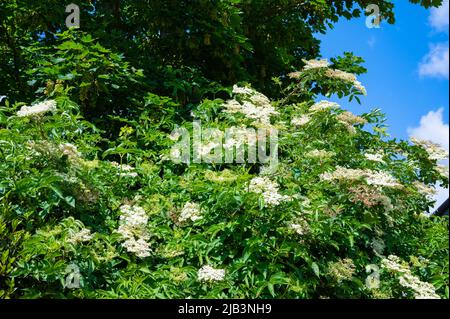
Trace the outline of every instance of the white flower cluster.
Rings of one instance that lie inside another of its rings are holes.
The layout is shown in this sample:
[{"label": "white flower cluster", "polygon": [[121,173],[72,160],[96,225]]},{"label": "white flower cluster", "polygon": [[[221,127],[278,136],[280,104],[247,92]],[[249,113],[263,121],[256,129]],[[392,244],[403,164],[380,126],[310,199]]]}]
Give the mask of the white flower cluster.
[{"label": "white flower cluster", "polygon": [[327,181],[338,180],[338,181],[347,180],[352,181],[362,179],[364,178],[369,185],[381,186],[388,187],[401,187],[401,184],[397,182],[395,178],[389,174],[385,172],[379,171],[356,169],[351,169],[339,166],[337,166],[335,172],[326,172],[320,175],[321,180]]},{"label": "white flower cluster", "polygon": [[330,158],[334,156],[336,154],[333,152],[331,152],[323,150],[312,150],[305,154],[305,157],[311,158],[322,159]]},{"label": "white flower cluster", "polygon": [[256,124],[270,125],[270,117],[279,113],[275,109],[271,104],[270,100],[264,95],[250,88],[240,87],[235,85],[233,88],[233,93],[240,95],[244,98],[243,104],[236,100],[230,100],[225,103],[225,108],[224,112],[229,113],[240,113],[245,115],[249,119],[255,120]]},{"label": "white flower cluster", "polygon": [[75,158],[81,156],[81,155],[76,146],[72,144],[68,143],[64,143],[59,146],[59,150],[65,155],[66,155],[71,158]]},{"label": "white flower cluster", "polygon": [[367,94],[365,87],[360,83],[362,82],[358,81],[355,75],[341,70],[335,69],[328,69],[325,74],[329,77],[332,78],[338,79],[343,81],[352,83],[354,87],[364,95],[368,95]]},{"label": "white flower cluster", "polygon": [[447,151],[440,146],[440,145],[427,140],[422,140],[412,137],[411,138],[412,143],[425,149],[429,155],[430,160],[442,160],[447,159],[449,155]]},{"label": "white flower cluster", "polygon": [[335,262],[330,262],[328,265],[328,272],[331,277],[332,277],[339,283],[345,280],[350,280],[355,272],[356,271],[356,267],[354,264],[353,260],[349,258],[344,258],[346,259],[341,259]]},{"label": "white flower cluster", "polygon": [[118,175],[124,177],[130,177],[134,178],[138,176],[139,175],[135,172],[135,168],[129,165],[124,164],[120,165],[120,164],[114,161],[110,163],[112,164],[111,165],[119,170],[117,174]]},{"label": "white flower cluster", "polygon": [[428,186],[423,183],[417,181],[413,183],[413,184],[419,193],[425,196],[430,199],[437,193],[437,190],[435,188]]},{"label": "white flower cluster", "polygon": [[397,187],[401,187],[401,184],[391,175],[385,172],[381,171],[373,171],[367,170],[365,175],[367,184],[372,185],[378,186],[391,187],[395,188]]},{"label": "white flower cluster", "polygon": [[444,165],[439,164],[436,168],[440,175],[444,177],[449,178],[449,167]]},{"label": "white flower cluster", "polygon": [[339,104],[337,104],[337,103],[324,100],[320,101],[321,102],[316,103],[310,107],[310,111],[313,112],[315,112],[327,110],[337,108],[339,108]]},{"label": "white flower cluster", "polygon": [[220,281],[224,280],[225,276],[225,270],[223,269],[216,269],[210,266],[204,266],[198,270],[198,280],[202,282],[209,282]]},{"label": "white flower cluster", "polygon": [[120,209],[121,213],[120,220],[120,225],[117,231],[125,240],[122,246],[128,250],[126,251],[133,253],[140,258],[144,258],[150,256],[150,250],[149,243],[146,241],[150,239],[150,236],[147,230],[148,217],[144,209],[138,206],[123,205]]},{"label": "white flower cluster", "polygon": [[359,116],[357,116],[350,112],[346,111],[336,116],[337,120],[346,127],[349,132],[353,134],[356,133],[356,128],[355,130],[354,125],[361,124],[366,124],[367,120]]},{"label": "white flower cluster", "polygon": [[316,59],[308,60],[303,59],[301,60],[305,63],[305,67],[304,65],[303,70],[308,70],[320,68],[326,68],[330,66],[329,62],[325,59],[315,60]]},{"label": "white flower cluster", "polygon": [[277,206],[283,201],[289,200],[291,197],[279,194],[278,190],[279,186],[278,183],[272,181],[267,177],[254,177],[250,182],[249,187],[249,191],[255,193],[262,194],[265,203],[270,206]]},{"label": "white flower cluster", "polygon": [[308,115],[303,115],[299,117],[296,117],[292,118],[291,123],[291,125],[296,126],[302,126],[307,124],[311,119]]},{"label": "white flower cluster", "polygon": [[334,172],[326,172],[320,175],[320,179],[326,181],[339,180],[337,181],[346,180],[351,180],[349,181],[362,179],[365,175],[366,171],[361,169],[351,169],[339,166],[337,166]]},{"label": "white flower cluster", "polygon": [[294,230],[297,234],[302,236],[303,235],[307,234],[310,230],[308,223],[307,224],[306,220],[300,220],[302,221],[290,224],[290,228]]},{"label": "white flower cluster", "polygon": [[400,274],[399,281],[400,285],[401,285],[412,290],[416,299],[440,299],[439,295],[436,294],[435,289],[433,285],[429,283],[421,281],[418,277],[413,275],[409,267],[406,263],[402,263],[401,259],[395,255],[391,255],[386,258],[382,259],[382,267],[395,274]]},{"label": "white flower cluster", "polygon": [[67,242],[73,244],[77,244],[82,242],[86,242],[92,239],[93,237],[89,229],[85,228],[84,228],[79,231],[75,233],[71,234],[67,240]]},{"label": "white flower cluster", "polygon": [[359,116],[355,115],[352,112],[346,111],[336,116],[337,119],[341,122],[346,123],[352,125],[362,124],[366,124],[367,122],[367,120]]},{"label": "white flower cluster", "polygon": [[31,116],[34,117],[38,117],[46,113],[47,112],[52,111],[52,112],[56,110],[57,105],[56,101],[52,100],[48,100],[31,106],[22,106],[20,110],[17,112],[17,116],[22,117],[27,117]]},{"label": "white flower cluster", "polygon": [[385,163],[383,159],[384,155],[384,154],[379,153],[375,154],[367,153],[363,155],[365,156],[367,160],[375,162],[384,163]]},{"label": "white flower cluster", "polygon": [[179,221],[182,222],[186,222],[184,221],[190,220],[194,222],[202,218],[201,213],[200,205],[196,203],[187,202],[184,206],[179,217]]}]

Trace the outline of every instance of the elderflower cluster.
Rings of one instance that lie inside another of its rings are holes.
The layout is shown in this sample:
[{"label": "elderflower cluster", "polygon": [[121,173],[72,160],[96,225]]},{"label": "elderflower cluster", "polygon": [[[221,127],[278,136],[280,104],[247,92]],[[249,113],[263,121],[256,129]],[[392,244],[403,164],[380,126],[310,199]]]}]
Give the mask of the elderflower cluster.
[{"label": "elderflower cluster", "polygon": [[81,155],[76,146],[72,144],[68,143],[64,143],[59,146],[59,150],[65,155],[66,155],[70,158],[76,158],[80,156],[82,156]]},{"label": "elderflower cluster", "polygon": [[121,213],[120,220],[120,225],[117,231],[123,238],[125,241],[121,244],[128,252],[133,253],[138,257],[143,258],[150,256],[150,249],[148,241],[150,236],[147,230],[148,217],[144,209],[136,205],[132,206],[128,205],[123,205],[120,209]]},{"label": "elderflower cluster", "polygon": [[336,116],[337,120],[346,127],[346,128],[351,134],[355,134],[356,132],[354,125],[362,124],[366,124],[367,120],[359,116],[357,116],[350,112],[346,111]]},{"label": "elderflower cluster", "polygon": [[198,280],[202,282],[209,282],[220,281],[224,280],[225,276],[225,270],[223,269],[216,269],[210,266],[202,266],[198,271]]},{"label": "elderflower cluster", "polygon": [[231,170],[226,169],[220,172],[216,172],[208,170],[205,174],[205,178],[211,181],[219,183],[224,183],[236,181],[237,177]]},{"label": "elderflower cluster", "polygon": [[190,220],[194,222],[202,218],[201,213],[200,205],[196,203],[187,202],[184,206],[179,217],[179,221],[182,222],[186,222],[184,221]]},{"label": "elderflower cluster", "polygon": [[422,140],[412,137],[411,138],[412,143],[425,149],[428,154],[429,154],[429,158],[432,160],[442,160],[447,159],[449,155],[447,151],[440,146],[439,144],[426,140]]},{"label": "elderflower cluster", "polygon": [[279,194],[278,190],[279,186],[278,183],[272,181],[267,177],[263,177],[256,177],[251,180],[249,186],[249,191],[258,194],[262,194],[265,203],[270,206],[275,206],[279,205],[282,201],[289,200],[291,197]]},{"label": "elderflower cluster", "polygon": [[337,180],[339,181],[346,180],[350,181],[359,180],[364,178],[367,184],[376,186],[393,187],[401,187],[401,184],[391,175],[385,172],[379,171],[368,170],[358,169],[351,169],[339,166],[337,166],[335,171],[331,172],[326,172],[320,175],[321,180],[326,181],[330,181]]},{"label": "elderflower cluster", "polygon": [[449,176],[449,167],[444,165],[439,164],[436,168],[436,169],[439,173],[442,176],[448,178]]},{"label": "elderflower cluster", "polygon": [[339,180],[337,181],[346,180],[350,180],[350,181],[362,179],[365,175],[366,171],[361,169],[351,169],[339,166],[337,166],[335,171],[331,172],[326,172],[320,175],[320,179],[324,181],[328,181]]},{"label": "elderflower cluster", "polygon": [[305,154],[305,157],[309,158],[324,159],[330,158],[334,156],[336,154],[333,152],[331,152],[323,150],[312,150]]},{"label": "elderflower cluster", "polygon": [[299,221],[298,221],[289,225],[289,227],[297,233],[297,234],[302,236],[303,235],[307,234],[310,230],[308,223],[307,224],[306,220],[301,220]]},{"label": "elderflower cluster", "polygon": [[390,273],[399,274],[399,284],[404,287],[412,290],[414,295],[416,299],[440,299],[439,295],[436,294],[435,289],[433,285],[429,283],[421,281],[418,277],[413,275],[411,272],[409,265],[404,262],[398,257],[394,255],[391,255],[386,258],[382,259],[381,263],[383,268],[387,269]]},{"label": "elderflower cluster", "polygon": [[308,70],[320,68],[326,68],[330,66],[329,62],[325,59],[315,60],[316,59],[308,60],[303,59],[301,60],[305,63],[305,67],[304,65],[303,70]]},{"label": "elderflower cluster", "polygon": [[358,81],[355,75],[341,70],[335,69],[328,69],[325,74],[329,77],[332,78],[338,79],[347,82],[352,83],[353,86],[360,92],[364,95],[368,95],[367,94],[365,87],[360,83],[362,82]]},{"label": "elderflower cluster", "polygon": [[86,242],[92,239],[93,237],[89,229],[85,228],[84,228],[79,231],[75,233],[71,234],[67,240],[67,242],[73,244],[77,244],[82,242]]},{"label": "elderflower cluster", "polygon": [[346,111],[336,116],[337,119],[341,122],[346,123],[350,125],[365,124],[367,123],[367,120],[359,116],[357,116],[352,113],[348,111]]},{"label": "elderflower cluster", "polygon": [[316,103],[310,107],[310,111],[313,112],[315,112],[327,110],[337,108],[339,108],[339,104],[337,104],[337,103],[324,100],[320,101],[321,102]]},{"label": "elderflower cluster", "polygon": [[308,115],[303,115],[299,117],[296,117],[292,118],[291,123],[291,125],[296,126],[302,126],[307,124],[311,119]]},{"label": "elderflower cluster", "polygon": [[356,268],[352,259],[346,258],[345,259],[341,259],[335,262],[330,262],[328,265],[328,274],[333,278],[339,283],[343,281],[344,280],[350,280],[355,272]]},{"label": "elderflower cluster", "polygon": [[111,165],[119,170],[117,174],[118,175],[122,177],[130,177],[134,178],[138,176],[139,175],[135,172],[135,168],[129,165],[125,164],[120,165],[119,163],[113,161],[112,163],[111,161]]},{"label": "elderflower cluster", "polygon": [[241,95],[243,99],[242,103],[236,100],[229,100],[224,104],[225,108],[224,112],[229,113],[239,113],[243,114],[247,118],[253,120],[258,124],[270,125],[270,117],[279,113],[275,109],[271,104],[270,100],[264,95],[250,88],[243,87],[239,87],[235,85],[233,88],[233,94]]},{"label": "elderflower cluster", "polygon": [[373,171],[367,170],[366,173],[366,180],[367,184],[372,185],[378,186],[391,187],[395,188],[397,187],[401,187],[401,184],[391,175],[385,172],[379,171]]},{"label": "elderflower cluster", "polygon": [[419,193],[429,198],[433,197],[437,192],[435,188],[428,186],[423,183],[417,181],[413,183],[413,184]]},{"label": "elderflower cluster", "polygon": [[363,155],[365,156],[367,160],[375,162],[384,163],[385,163],[383,159],[384,155],[384,154],[379,153],[375,154],[367,153]]},{"label": "elderflower cluster", "polygon": [[30,117],[28,116],[37,117],[41,116],[44,114],[50,111],[54,112],[56,109],[57,104],[56,101],[52,100],[48,100],[31,106],[22,106],[20,110],[17,112],[17,116],[22,117]]}]

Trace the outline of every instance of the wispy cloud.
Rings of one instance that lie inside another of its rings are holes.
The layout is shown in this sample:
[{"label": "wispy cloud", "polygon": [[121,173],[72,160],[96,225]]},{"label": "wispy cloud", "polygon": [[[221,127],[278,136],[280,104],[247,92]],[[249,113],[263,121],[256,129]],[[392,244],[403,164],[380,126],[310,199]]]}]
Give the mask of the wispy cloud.
[{"label": "wispy cloud", "polygon": [[431,13],[429,17],[429,22],[432,27],[438,31],[448,31],[449,25],[449,0],[444,0],[443,4],[438,8],[433,8],[431,9]]},{"label": "wispy cloud", "polygon": [[448,43],[431,44],[429,52],[423,59],[419,66],[419,72],[420,76],[425,77],[433,77],[449,79],[449,48]]}]

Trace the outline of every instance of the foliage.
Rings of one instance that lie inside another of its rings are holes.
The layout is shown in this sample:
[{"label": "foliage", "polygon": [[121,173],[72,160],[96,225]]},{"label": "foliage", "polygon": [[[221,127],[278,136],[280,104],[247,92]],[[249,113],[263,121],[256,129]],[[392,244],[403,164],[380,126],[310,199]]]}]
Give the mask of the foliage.
[{"label": "foliage", "polygon": [[[357,116],[330,102],[316,102],[320,95],[360,100],[366,92],[355,76],[365,72],[362,59],[348,52],[317,68],[319,46],[312,34],[326,31],[326,26],[342,16],[348,18],[359,16],[367,1],[328,2],[312,0],[301,6],[298,1],[99,1],[83,2],[82,30],[62,31],[63,9],[31,20],[37,12],[48,12],[58,1],[9,1],[1,1],[0,76],[7,98],[0,107],[0,298],[406,298],[435,296],[428,285],[441,297],[448,298],[448,218],[423,215],[434,204],[430,196],[433,185],[448,185],[448,175],[437,166],[438,146],[389,139],[382,112],[376,109]],[[181,163],[170,160],[178,137],[171,132],[180,126],[193,136],[195,119],[204,126],[224,131],[231,127],[278,130],[278,165],[274,172],[261,162],[227,163]],[[371,1],[378,4],[387,20],[394,22],[392,1]],[[405,269],[418,280],[412,288],[404,284]],[[396,273],[385,266],[391,259],[403,267]],[[71,288],[67,278],[79,278],[79,285]],[[422,6],[439,5],[441,1],[421,1]]]}]

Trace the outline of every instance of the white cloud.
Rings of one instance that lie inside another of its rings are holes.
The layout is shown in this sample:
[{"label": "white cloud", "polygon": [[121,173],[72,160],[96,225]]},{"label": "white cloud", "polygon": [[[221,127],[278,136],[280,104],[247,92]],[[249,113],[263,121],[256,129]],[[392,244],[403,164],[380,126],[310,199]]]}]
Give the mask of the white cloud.
[{"label": "white cloud", "polygon": [[431,13],[429,17],[429,22],[433,28],[434,28],[439,31],[448,31],[449,23],[449,0],[444,0],[443,4],[438,8],[433,8],[431,9]]},{"label": "white cloud", "polygon": [[[416,137],[416,138],[429,140],[435,143],[438,143],[448,151],[449,151],[449,123],[444,123],[443,114],[444,108],[440,108],[436,111],[430,111],[425,115],[421,117],[419,126],[412,128],[408,128],[408,135],[411,137]],[[435,206],[432,210],[433,211],[441,205],[445,199],[449,197],[449,190],[440,186],[436,186],[437,193],[434,197],[436,201]],[[447,161],[441,162],[441,164],[449,166],[448,159]]]},{"label": "white cloud", "polygon": [[444,122],[443,118],[443,114],[444,108],[440,108],[436,111],[430,111],[425,115],[421,117],[419,126],[412,128],[408,128],[408,132],[409,136],[413,136],[419,139],[424,139],[432,141],[441,145],[447,150],[449,149],[449,124]]},{"label": "white cloud", "polygon": [[419,65],[419,74],[424,77],[426,76],[433,77],[444,78],[449,79],[449,48],[448,43],[431,44],[429,53],[424,57],[422,61]]}]

